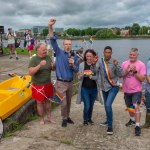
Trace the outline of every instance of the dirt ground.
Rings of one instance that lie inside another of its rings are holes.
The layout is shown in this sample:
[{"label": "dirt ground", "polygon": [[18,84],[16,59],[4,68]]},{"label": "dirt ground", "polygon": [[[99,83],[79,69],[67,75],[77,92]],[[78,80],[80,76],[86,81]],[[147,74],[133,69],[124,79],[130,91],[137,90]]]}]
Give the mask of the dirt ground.
[{"label": "dirt ground", "polygon": [[[128,113],[125,110],[125,106],[123,98],[123,93],[119,92],[117,96],[113,105],[114,125],[114,134],[109,137],[106,133],[107,128],[100,126],[100,122],[105,121],[105,113],[103,105],[101,105],[97,101],[94,106],[93,117],[94,125],[83,126],[83,103],[79,105],[75,103],[77,95],[73,96],[71,110],[71,117],[75,123],[74,125],[69,125],[65,128],[62,128],[61,126],[60,107],[57,107],[52,113],[53,117],[57,124],[51,124],[47,122],[44,126],[39,125],[39,120],[32,121],[26,124],[21,131],[16,132],[10,137],[2,139],[0,145],[0,150],[60,150],[118,150],[116,149],[123,150],[150,150],[150,129],[142,129],[142,134],[139,138],[134,135],[134,127],[126,127],[125,124],[129,119]],[[17,62],[14,58],[14,60],[9,60],[7,55],[6,57],[0,57],[0,66],[1,70],[11,69],[10,65],[11,66],[16,67],[24,64],[24,63],[29,61],[29,58],[24,56],[19,56],[20,58]],[[20,69],[14,71],[23,75],[27,69],[27,65],[25,65]],[[142,115],[141,123],[143,124],[145,120],[145,114],[144,107],[141,107]],[[3,80],[5,75],[1,75],[1,80]]]}]

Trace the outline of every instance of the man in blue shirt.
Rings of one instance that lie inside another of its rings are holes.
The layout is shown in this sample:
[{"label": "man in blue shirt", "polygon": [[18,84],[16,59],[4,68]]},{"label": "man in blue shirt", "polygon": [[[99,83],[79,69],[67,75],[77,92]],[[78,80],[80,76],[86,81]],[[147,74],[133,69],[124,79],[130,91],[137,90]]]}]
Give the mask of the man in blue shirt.
[{"label": "man in blue shirt", "polygon": [[74,72],[77,73],[79,69],[78,59],[76,55],[71,51],[72,47],[72,41],[69,39],[65,39],[63,43],[63,48],[65,49],[60,49],[57,43],[57,38],[54,34],[53,30],[53,26],[56,22],[56,20],[51,18],[48,24],[49,34],[51,40],[51,44],[53,48],[56,55],[56,75],[57,79],[56,86],[56,91],[60,93],[60,94],[63,98],[61,105],[62,126],[62,127],[66,127],[68,122],[69,123],[73,124],[74,123],[71,119],[69,115],[70,113],[71,100],[73,89],[73,82]]}]

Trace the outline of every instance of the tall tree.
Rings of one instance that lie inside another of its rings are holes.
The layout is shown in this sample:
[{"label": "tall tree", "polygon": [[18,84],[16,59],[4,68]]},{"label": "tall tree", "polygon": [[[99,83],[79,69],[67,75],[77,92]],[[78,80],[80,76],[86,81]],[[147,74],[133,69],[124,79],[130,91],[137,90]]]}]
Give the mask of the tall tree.
[{"label": "tall tree", "polygon": [[139,34],[140,26],[138,23],[133,23],[132,27],[131,28],[132,35],[138,35]]},{"label": "tall tree", "polygon": [[46,29],[43,29],[42,34],[43,36],[47,36],[48,32],[48,28],[44,28]]},{"label": "tall tree", "polygon": [[114,38],[115,36],[112,31],[111,29],[100,29],[96,34],[96,38],[100,38],[105,39],[110,38]]},{"label": "tall tree", "polygon": [[148,27],[146,26],[142,26],[139,31],[140,36],[141,35],[145,35],[148,34]]}]

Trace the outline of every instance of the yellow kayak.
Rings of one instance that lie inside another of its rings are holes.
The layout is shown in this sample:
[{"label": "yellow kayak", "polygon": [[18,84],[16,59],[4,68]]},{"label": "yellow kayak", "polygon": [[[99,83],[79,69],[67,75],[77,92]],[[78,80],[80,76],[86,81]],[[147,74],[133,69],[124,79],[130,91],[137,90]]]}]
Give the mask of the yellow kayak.
[{"label": "yellow kayak", "polygon": [[27,102],[31,99],[31,88],[29,84],[29,83],[31,80],[31,76],[27,75],[26,75],[22,77],[16,76],[5,81],[0,83],[0,117],[3,121],[5,119],[15,112]]}]

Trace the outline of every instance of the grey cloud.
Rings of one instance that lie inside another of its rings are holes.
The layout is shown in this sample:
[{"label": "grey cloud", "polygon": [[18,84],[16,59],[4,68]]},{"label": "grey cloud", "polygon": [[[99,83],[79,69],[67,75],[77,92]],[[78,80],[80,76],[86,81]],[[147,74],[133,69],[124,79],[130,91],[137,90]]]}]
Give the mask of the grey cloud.
[{"label": "grey cloud", "polygon": [[150,23],[150,19],[149,17],[150,11],[149,7],[150,1],[144,0],[121,0],[123,1],[118,0],[114,1],[114,0],[61,0],[24,0],[26,1],[20,0],[16,1],[12,0],[0,0],[1,7],[0,12],[0,16],[1,24],[7,27],[12,26],[17,29],[22,28],[32,27],[34,25],[46,25],[50,17],[55,17],[57,20],[57,26],[62,27],[83,27],[91,26],[95,27],[104,26],[121,26],[134,23],[134,22],[141,23]]}]

